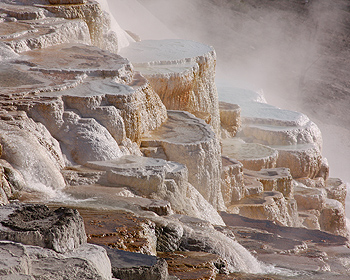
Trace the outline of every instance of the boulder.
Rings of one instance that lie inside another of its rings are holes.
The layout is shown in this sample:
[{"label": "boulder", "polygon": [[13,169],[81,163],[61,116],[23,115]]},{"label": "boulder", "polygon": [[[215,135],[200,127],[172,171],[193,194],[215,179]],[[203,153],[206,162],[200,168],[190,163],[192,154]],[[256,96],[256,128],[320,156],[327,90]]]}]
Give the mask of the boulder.
[{"label": "boulder", "polygon": [[326,184],[325,188],[327,193],[327,198],[332,199],[334,199],[340,202],[343,206],[345,209],[346,205],[347,187],[345,182],[340,179],[336,178],[329,178],[326,180]]},{"label": "boulder", "polygon": [[86,242],[86,237],[82,218],[76,210],[65,208],[59,208],[53,211],[44,205],[10,205],[2,207],[0,239],[18,242],[25,244],[39,246],[55,250],[57,252],[64,253],[76,249]]},{"label": "boulder", "polygon": [[68,258],[76,258],[88,260],[97,270],[102,277],[102,279],[110,279],[111,277],[111,269],[112,271],[111,263],[108,256],[106,248],[99,246],[91,244],[85,244],[76,249],[77,250],[67,252],[64,256]]},{"label": "boulder", "polygon": [[138,42],[131,43],[128,47],[123,49],[120,54],[130,59],[136,70],[140,71],[150,82],[150,83],[162,100],[168,110],[183,110],[194,114],[197,112],[210,114],[210,123],[218,136],[220,125],[220,119],[218,101],[218,97],[214,80],[215,75],[216,55],[213,48],[203,44],[187,40],[173,39],[171,40],[145,40]]},{"label": "boulder", "polygon": [[141,147],[161,147],[168,160],[178,162],[187,166],[188,170],[188,180],[199,192],[203,197],[217,209],[224,209],[224,203],[222,198],[220,182],[222,166],[219,142],[208,124],[187,112],[179,111],[168,111],[168,120],[159,128],[153,131],[148,135],[142,139]]},{"label": "boulder", "polygon": [[17,243],[10,242],[4,241],[0,241],[0,258],[1,262],[0,275],[4,276],[8,275],[12,275],[12,277],[17,277],[21,280],[20,275],[24,275],[29,274],[30,266],[30,259],[24,245]]},{"label": "boulder", "polygon": [[155,219],[156,226],[157,240],[157,252],[173,252],[179,249],[180,243],[184,233],[183,226],[178,222],[166,219],[161,220],[157,220]]},{"label": "boulder", "polygon": [[56,253],[56,252],[49,249],[33,246],[26,245],[25,248],[30,259],[29,275],[32,275],[34,279],[46,279],[50,280],[63,279],[85,279],[108,280],[112,279],[110,261],[104,248],[89,244],[84,244],[75,251],[65,254]]}]

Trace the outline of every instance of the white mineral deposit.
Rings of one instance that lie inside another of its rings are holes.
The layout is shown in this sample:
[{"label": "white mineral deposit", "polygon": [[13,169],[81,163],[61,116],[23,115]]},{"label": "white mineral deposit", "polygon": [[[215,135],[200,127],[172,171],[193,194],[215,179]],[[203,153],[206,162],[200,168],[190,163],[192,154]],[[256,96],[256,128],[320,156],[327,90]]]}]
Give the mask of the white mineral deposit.
[{"label": "white mineral deposit", "polygon": [[345,207],[349,205],[347,194],[349,175],[349,57],[348,53],[350,16],[346,0],[281,1],[135,0],[0,0],[0,275],[6,279],[142,279],[146,280],[209,279],[349,279],[350,249]]}]

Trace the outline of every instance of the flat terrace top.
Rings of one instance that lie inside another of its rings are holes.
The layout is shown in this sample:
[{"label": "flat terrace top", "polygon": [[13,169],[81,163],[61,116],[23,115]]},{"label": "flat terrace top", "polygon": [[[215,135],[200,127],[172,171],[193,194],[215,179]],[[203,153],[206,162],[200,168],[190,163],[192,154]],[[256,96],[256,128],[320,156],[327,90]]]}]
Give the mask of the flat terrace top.
[{"label": "flat terrace top", "polygon": [[241,108],[241,117],[244,118],[244,123],[249,123],[270,125],[277,126],[302,126],[309,122],[309,118],[305,115],[299,112],[282,109],[272,105],[265,103],[263,96],[256,92],[227,85],[218,84],[218,88],[219,100],[229,103],[238,104]]},{"label": "flat terrace top", "polygon": [[79,79],[76,74],[70,73],[58,73],[52,74],[48,73],[44,73],[37,71],[31,71],[27,65],[20,64],[13,64],[4,62],[0,64],[0,79],[1,95],[5,96],[16,95],[37,94],[40,92],[52,91],[56,89],[69,87],[74,85]]},{"label": "flat terrace top", "polygon": [[132,63],[136,65],[143,64],[169,64],[186,61],[189,62],[194,58],[201,56],[213,51],[212,47],[193,41],[188,40],[176,39],[170,39],[166,40],[146,40],[132,43],[127,47],[121,50],[120,55],[128,58]]},{"label": "flat terrace top", "polygon": [[184,143],[194,143],[198,142],[207,141],[215,137],[214,132],[211,130],[209,125],[202,120],[195,117],[191,114],[183,111],[168,111],[168,119],[162,126],[155,130],[151,132],[148,138],[144,138],[143,141],[154,140],[165,141],[171,143],[175,143],[179,144]]},{"label": "flat terrace top", "polygon": [[158,171],[163,170],[169,172],[185,168],[182,164],[165,160],[146,157],[143,157],[131,155],[127,155],[114,160],[104,161],[95,161],[87,162],[86,166],[94,169],[106,171],[113,170],[118,172],[123,171],[127,172],[131,174],[136,171],[141,169]]},{"label": "flat terrace top", "polygon": [[116,54],[105,51],[93,46],[82,44],[62,44],[42,49],[34,50],[22,53],[26,57],[27,61],[33,64],[33,68],[45,70],[60,70],[69,72],[74,71],[90,72],[103,71],[107,72],[110,71],[117,71],[124,68],[130,71],[131,67],[128,60]]},{"label": "flat terrace top", "polygon": [[245,143],[238,139],[232,138],[222,139],[223,150],[222,155],[239,160],[250,160],[266,158],[272,156],[276,156],[276,150],[267,146],[255,143]]}]

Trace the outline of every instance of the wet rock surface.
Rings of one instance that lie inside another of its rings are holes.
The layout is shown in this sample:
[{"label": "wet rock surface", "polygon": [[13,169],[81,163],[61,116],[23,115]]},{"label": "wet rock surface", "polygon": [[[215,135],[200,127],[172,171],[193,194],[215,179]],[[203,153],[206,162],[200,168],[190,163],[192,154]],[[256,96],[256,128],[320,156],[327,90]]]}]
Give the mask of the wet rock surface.
[{"label": "wet rock surface", "polygon": [[169,274],[177,277],[180,279],[215,279],[219,273],[225,273],[226,265],[225,261],[220,257],[216,255],[208,253],[200,252],[190,252],[179,251],[170,253],[166,252],[157,254],[167,261]]},{"label": "wet rock surface", "polygon": [[326,245],[334,245],[334,246],[347,244],[347,238],[322,231],[314,230],[310,230],[303,228],[298,228],[281,226],[272,221],[256,220],[248,218],[235,214],[229,214],[222,212],[222,216],[227,226],[239,226],[250,227],[268,231],[269,232],[278,234],[282,237],[298,239],[302,241],[309,241]]},{"label": "wet rock surface", "polygon": [[270,277],[272,279],[346,279],[349,275],[348,265],[343,261],[349,256],[348,240],[344,237],[317,230],[311,230],[303,228],[284,227],[269,221],[264,221],[245,218],[238,215],[222,214],[223,218],[229,229],[221,228],[216,228],[224,233],[234,233],[236,240],[255,254],[254,255],[260,260],[275,266],[277,270],[282,269],[275,275],[266,273],[265,277]]},{"label": "wet rock surface", "polygon": [[152,256],[141,254],[118,250],[107,247],[106,250],[111,262],[113,276],[119,279],[132,280],[140,279],[151,280],[168,280],[168,266],[165,260]]},{"label": "wet rock surface", "polygon": [[[231,88],[219,87],[224,100],[232,102],[233,96],[237,104],[223,103],[219,106],[216,86],[214,82],[216,55],[213,48],[193,41],[179,40],[140,41],[121,51],[127,58],[117,55],[125,38],[125,32],[116,33],[111,30],[111,20],[95,0],[60,0],[12,1],[2,0],[0,4],[0,149],[0,204],[9,204],[1,209],[0,239],[13,240],[0,242],[1,274],[20,279],[109,279],[113,276],[122,279],[252,279],[294,279],[318,279],[349,276],[349,253],[344,209],[346,193],[345,183],[329,176],[328,162],[321,154],[322,138],[318,127],[303,114],[278,108],[265,103],[263,96],[258,93]],[[26,201],[54,198],[50,205],[78,206],[84,219],[88,242],[103,245],[106,249],[87,243],[83,221],[76,210],[65,208],[51,210],[45,206],[10,204],[16,198]],[[216,210],[226,210],[231,213],[222,213],[222,219]],[[261,265],[257,259],[275,267]],[[171,268],[171,278],[167,271],[167,263]],[[257,258],[253,257],[244,247],[248,248]],[[277,275],[270,271],[277,268]]]},{"label": "wet rock surface", "polygon": [[143,138],[141,146],[146,147],[161,147],[167,159],[173,161],[181,163],[187,166],[188,170],[188,180],[201,194],[209,202],[217,209],[224,209],[224,204],[220,188],[221,166],[220,146],[218,141],[210,126],[203,121],[186,112],[180,111],[168,111],[168,120],[159,128],[150,133],[148,137]]},{"label": "wet rock surface", "polygon": [[80,211],[84,220],[87,237],[87,242],[102,245],[108,246],[111,248],[121,249],[125,251],[136,252],[151,255],[156,255],[156,242],[157,242],[154,223],[145,219],[137,217],[131,213],[111,211],[86,210],[82,209]]}]

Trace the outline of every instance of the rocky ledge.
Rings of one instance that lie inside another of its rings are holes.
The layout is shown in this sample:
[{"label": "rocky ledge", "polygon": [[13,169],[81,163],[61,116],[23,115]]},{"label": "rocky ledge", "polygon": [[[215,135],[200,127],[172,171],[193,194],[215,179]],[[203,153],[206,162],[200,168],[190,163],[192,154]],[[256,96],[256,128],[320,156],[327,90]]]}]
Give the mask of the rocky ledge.
[{"label": "rocky ledge", "polygon": [[1,0],[0,5],[0,185],[0,223],[1,276],[19,279],[139,279],[250,279],[262,277],[269,279],[313,279],[349,277],[348,265],[350,256],[347,241],[348,233],[345,220],[346,185],[339,179],[329,177],[329,166],[322,154],[322,137],[319,129],[306,115],[267,105],[263,96],[258,93],[215,84],[216,53],[212,47],[188,40],[155,40],[135,42],[101,7],[106,1]]}]

